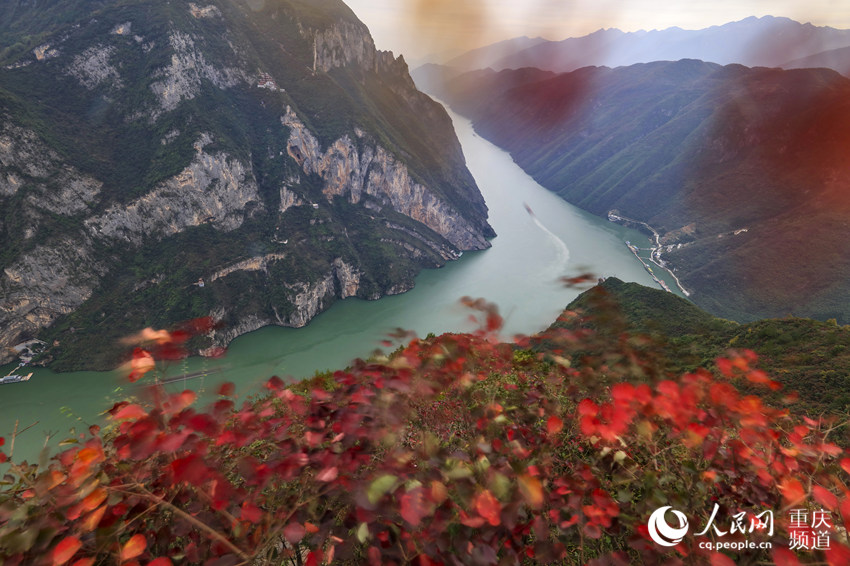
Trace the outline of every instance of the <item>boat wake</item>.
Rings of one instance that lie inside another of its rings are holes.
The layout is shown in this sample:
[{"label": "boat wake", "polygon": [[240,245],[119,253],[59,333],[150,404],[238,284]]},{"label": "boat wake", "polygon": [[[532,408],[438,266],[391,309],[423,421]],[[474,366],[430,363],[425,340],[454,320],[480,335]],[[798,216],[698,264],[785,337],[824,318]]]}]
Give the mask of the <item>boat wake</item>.
[{"label": "boat wake", "polygon": [[557,257],[555,265],[558,271],[555,277],[560,277],[566,275],[570,257],[570,252],[568,247],[564,241],[545,226],[539,219],[527,203],[522,203],[535,225],[546,234],[554,245],[557,251]]}]

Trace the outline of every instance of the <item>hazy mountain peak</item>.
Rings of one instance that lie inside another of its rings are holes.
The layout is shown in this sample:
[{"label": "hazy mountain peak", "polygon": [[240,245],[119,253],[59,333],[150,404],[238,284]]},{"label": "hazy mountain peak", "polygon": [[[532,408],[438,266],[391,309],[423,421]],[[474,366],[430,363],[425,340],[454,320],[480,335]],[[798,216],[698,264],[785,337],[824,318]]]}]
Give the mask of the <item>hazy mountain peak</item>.
[{"label": "hazy mountain peak", "polygon": [[[789,18],[767,15],[762,17],[751,16],[741,20],[696,30],[688,30],[675,26],[660,30],[627,32],[614,28],[600,29],[581,37],[573,37],[557,41],[544,41],[529,45],[509,40],[497,43],[498,49],[483,48],[486,52],[485,58],[480,51],[477,58],[458,57],[450,64],[460,70],[469,70],[478,66],[488,66],[498,69],[531,66],[558,72],[570,71],[588,65],[615,67],[656,60],[674,60],[692,58],[724,64],[738,63],[747,66],[779,66],[786,62],[850,45],[850,31],[799,23]],[[487,65],[476,63],[485,60]]]}]

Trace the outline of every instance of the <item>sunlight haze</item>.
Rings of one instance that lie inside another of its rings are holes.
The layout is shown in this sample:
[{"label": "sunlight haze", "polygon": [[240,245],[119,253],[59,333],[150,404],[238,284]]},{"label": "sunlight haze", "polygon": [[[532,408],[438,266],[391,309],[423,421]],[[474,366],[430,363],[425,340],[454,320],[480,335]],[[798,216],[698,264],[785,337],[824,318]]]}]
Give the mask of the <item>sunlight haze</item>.
[{"label": "sunlight haze", "polygon": [[553,40],[582,36],[602,28],[618,28],[624,31],[660,29],[676,26],[686,29],[699,29],[743,19],[747,17],[771,15],[790,18],[801,22],[844,29],[850,28],[850,3],[843,0],[755,0],[743,1],[721,0],[697,0],[679,3],[659,2],[655,0],[631,0],[627,2],[612,0],[531,0],[525,3],[508,0],[465,0],[461,2],[446,0],[350,0],[346,3],[369,28],[379,49],[388,49],[401,54],[413,62],[425,59],[440,59],[477,47],[518,36],[541,37]]}]

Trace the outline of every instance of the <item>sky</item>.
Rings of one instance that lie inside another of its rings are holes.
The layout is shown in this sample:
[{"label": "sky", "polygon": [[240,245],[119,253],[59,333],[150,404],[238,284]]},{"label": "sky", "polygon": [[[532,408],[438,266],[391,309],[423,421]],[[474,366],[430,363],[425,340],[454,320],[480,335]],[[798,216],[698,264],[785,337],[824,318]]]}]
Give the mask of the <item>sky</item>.
[{"label": "sky", "polygon": [[585,35],[601,28],[618,28],[624,31],[660,29],[676,26],[686,29],[699,29],[755,16],[771,15],[788,17],[804,23],[850,30],[850,0],[533,0],[343,0],[370,29],[378,48],[404,54],[409,61],[420,62],[424,59],[440,59],[477,47],[518,36],[541,37],[556,40]]}]

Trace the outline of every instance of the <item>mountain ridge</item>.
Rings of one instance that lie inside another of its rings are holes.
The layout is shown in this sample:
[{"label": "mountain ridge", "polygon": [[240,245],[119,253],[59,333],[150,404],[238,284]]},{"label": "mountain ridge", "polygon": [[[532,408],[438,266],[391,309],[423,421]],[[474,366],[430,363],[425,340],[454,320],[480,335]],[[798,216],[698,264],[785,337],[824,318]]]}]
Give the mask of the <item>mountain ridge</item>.
[{"label": "mountain ridge", "polygon": [[183,319],[211,315],[226,325],[194,343],[196,351],[224,345],[236,335],[267,325],[302,326],[337,299],[355,296],[371,299],[408,290],[422,267],[438,267],[468,249],[485,249],[494,233],[486,220],[487,208],[467,168],[446,112],[414,87],[403,58],[376,50],[368,30],[342,2],[223,0],[201,3],[140,0],[92,4],[44,1],[8,3],[0,29],[0,114],[5,118],[0,133],[0,232],[6,245],[1,255],[0,357],[9,360],[8,346],[37,336],[52,346],[46,356],[56,369],[73,369],[85,360],[101,369],[115,364],[118,352],[98,352],[104,342],[146,326],[165,326]]},{"label": "mountain ridge", "polygon": [[665,60],[676,61],[684,58],[697,59],[724,65],[736,63],[748,66],[782,66],[787,62],[828,50],[850,46],[850,31],[798,22],[789,18],[769,16],[757,17],[751,16],[742,20],[695,30],[672,27],[661,30],[641,30],[634,32],[625,32],[616,28],[600,29],[584,36],[567,38],[562,40],[548,40],[526,47],[521,44],[509,54],[503,53],[512,40],[508,40],[471,51],[443,64],[464,71],[488,67],[498,70],[531,67],[558,72],[569,72],[585,66],[601,66],[614,67]]},{"label": "mountain ridge", "polygon": [[840,165],[850,116],[850,80],[829,69],[784,70],[686,61],[659,62],[616,68],[587,67],[570,73],[554,74],[534,69],[477,71],[454,77],[434,93],[472,121],[478,133],[509,152],[517,163],[539,183],[576,205],[603,217],[610,213],[648,223],[660,232],[663,260],[675,269],[697,304],[719,316],[744,321],[795,314],[822,319],[850,320],[850,314],[840,299],[847,296],[845,242],[850,181]]},{"label": "mountain ridge", "polygon": [[[600,338],[614,340],[607,333],[626,332],[650,338],[643,350],[647,355],[661,356],[673,375],[711,367],[718,357],[726,356],[730,349],[748,349],[758,353],[758,366],[783,385],[782,390],[766,395],[762,388],[740,384],[746,392],[763,396],[771,402],[781,406],[783,397],[791,392],[799,393],[799,401],[793,405],[795,413],[817,417],[825,413],[843,416],[850,406],[845,369],[850,361],[850,326],[837,324],[836,320],[822,321],[790,316],[772,319],[763,319],[742,324],[716,317],[681,297],[653,288],[609,277],[600,284],[582,293],[567,306],[567,312],[581,312],[580,326],[593,321],[603,322],[606,333]],[[560,328],[574,329],[577,323],[560,321],[553,324],[549,330]]]}]

